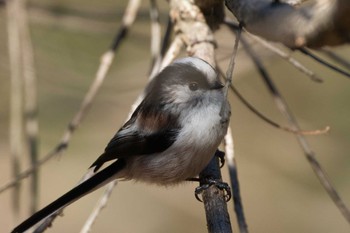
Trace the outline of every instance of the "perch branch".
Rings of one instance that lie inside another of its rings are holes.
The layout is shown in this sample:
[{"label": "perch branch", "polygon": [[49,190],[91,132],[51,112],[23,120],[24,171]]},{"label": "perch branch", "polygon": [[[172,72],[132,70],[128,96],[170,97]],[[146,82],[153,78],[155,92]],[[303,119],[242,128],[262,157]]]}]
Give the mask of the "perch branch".
[{"label": "perch branch", "polygon": [[[219,189],[214,185],[212,185],[202,193],[203,201],[206,214],[207,223],[208,231],[210,233],[232,233],[232,231],[229,214],[228,215],[226,200],[225,200],[223,191]],[[201,172],[200,177],[210,177],[216,180],[222,180],[218,159],[214,156],[206,168]]]}]

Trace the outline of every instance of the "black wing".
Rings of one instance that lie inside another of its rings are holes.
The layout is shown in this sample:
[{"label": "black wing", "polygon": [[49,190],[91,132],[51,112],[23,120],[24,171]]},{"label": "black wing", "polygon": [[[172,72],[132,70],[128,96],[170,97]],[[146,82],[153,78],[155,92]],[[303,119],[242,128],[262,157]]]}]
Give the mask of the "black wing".
[{"label": "black wing", "polygon": [[106,162],[114,159],[123,158],[130,156],[136,156],[145,155],[162,152],[172,145],[175,140],[180,128],[177,122],[177,116],[166,113],[161,106],[155,106],[154,104],[146,105],[144,100],[135,111],[130,119],[116,134],[107,145],[104,152],[91,166],[96,171]]}]

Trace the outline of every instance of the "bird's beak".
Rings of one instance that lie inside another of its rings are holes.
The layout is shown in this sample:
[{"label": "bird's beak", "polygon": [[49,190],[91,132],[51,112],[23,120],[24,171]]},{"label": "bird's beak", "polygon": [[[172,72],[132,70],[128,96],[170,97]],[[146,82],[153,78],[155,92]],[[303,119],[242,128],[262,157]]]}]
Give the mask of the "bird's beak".
[{"label": "bird's beak", "polygon": [[214,85],[213,85],[212,89],[220,89],[224,87],[224,85],[219,81],[215,81]]}]

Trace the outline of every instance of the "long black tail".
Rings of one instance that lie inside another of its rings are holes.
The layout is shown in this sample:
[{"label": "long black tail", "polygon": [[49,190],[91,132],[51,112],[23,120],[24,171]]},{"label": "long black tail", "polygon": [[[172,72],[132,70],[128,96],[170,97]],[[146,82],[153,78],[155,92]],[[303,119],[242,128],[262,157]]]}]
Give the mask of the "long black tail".
[{"label": "long black tail", "polygon": [[72,203],[92,191],[111,178],[123,168],[125,167],[125,162],[122,158],[117,160],[110,165],[96,174],[92,177],[78,185],[42,209],[35,213],[26,220],[13,229],[12,233],[21,233],[27,230],[40,221],[47,217],[61,208]]}]

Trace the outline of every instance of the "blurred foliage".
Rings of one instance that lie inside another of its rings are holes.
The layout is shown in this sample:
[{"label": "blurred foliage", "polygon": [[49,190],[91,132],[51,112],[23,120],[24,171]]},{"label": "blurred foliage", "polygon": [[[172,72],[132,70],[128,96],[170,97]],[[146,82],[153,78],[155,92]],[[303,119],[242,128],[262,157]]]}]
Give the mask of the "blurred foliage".
[{"label": "blurred foliage", "polygon": [[[277,130],[267,125],[246,109],[235,97],[230,96],[233,113],[231,123],[233,130],[243,200],[251,232],[287,233],[291,232],[346,233],[349,227],[320,185],[312,172],[292,134]],[[122,13],[127,1],[98,0],[88,1],[60,1],[32,0],[29,4],[31,30],[35,51],[35,59],[39,82],[40,155],[45,155],[59,140],[67,124],[76,111],[97,69],[101,54],[108,48],[119,24]],[[149,48],[150,41],[148,11],[148,2],[144,0],[140,15],[127,39],[119,50],[108,76],[91,110],[75,135],[67,152],[45,165],[41,170],[41,206],[45,205],[72,187],[103,149],[107,142],[124,121],[131,105],[146,83],[150,61]],[[346,203],[350,206],[350,154],[350,107],[348,101],[350,97],[350,80],[337,74],[296,52],[295,56],[325,79],[322,85],[311,81],[284,61],[254,45],[261,54],[277,85],[305,130],[319,129],[328,125],[332,128],[329,134],[307,137],[311,145]],[[206,223],[202,204],[197,202],[192,194],[196,184],[186,184],[167,189],[131,182],[121,182],[93,228],[94,232],[206,232]],[[10,179],[8,138],[9,110],[9,75],[5,10],[0,8],[0,138],[0,168],[3,174],[0,178],[1,185]],[[234,82],[238,89],[262,112],[283,125],[287,124],[276,109],[268,92],[242,50],[237,61]],[[90,212],[101,191],[97,191],[66,209],[64,217],[57,219],[50,232],[77,232]],[[218,44],[217,56],[222,66],[226,68],[233,44],[233,36],[223,26],[217,34]],[[15,225],[10,213],[0,219],[0,231],[7,232]],[[11,213],[9,204],[10,192],[0,195],[2,212]],[[166,1],[159,1],[162,10],[161,19],[165,25],[167,13]],[[338,54],[350,59],[349,47],[335,48]],[[24,192],[21,205],[27,207],[28,201]],[[23,207],[21,219],[28,215],[28,210]],[[231,210],[231,218],[236,229],[234,214]],[[24,157],[22,168],[28,166]]]}]

